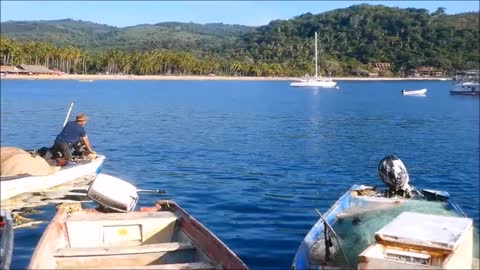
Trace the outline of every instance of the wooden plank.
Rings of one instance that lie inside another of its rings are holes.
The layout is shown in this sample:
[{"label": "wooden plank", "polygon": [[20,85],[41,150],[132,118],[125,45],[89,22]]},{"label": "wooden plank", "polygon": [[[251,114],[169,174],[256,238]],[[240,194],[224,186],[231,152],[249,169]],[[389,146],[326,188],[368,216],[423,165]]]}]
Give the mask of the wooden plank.
[{"label": "wooden plank", "polygon": [[176,216],[173,212],[161,211],[159,212],[141,212],[119,213],[77,213],[68,217],[67,221],[92,221],[115,220],[125,220],[136,219],[143,218],[141,219],[150,218],[176,218]]},{"label": "wooden plank", "polygon": [[166,252],[179,250],[192,249],[196,248],[191,243],[171,242],[166,243],[143,245],[123,247],[121,246],[100,247],[72,248],[62,248],[57,251],[54,256],[59,257],[93,256],[115,255],[132,254],[150,253],[159,252]]},{"label": "wooden plank", "polygon": [[134,270],[145,269],[152,269],[177,270],[184,269],[195,270],[206,269],[204,270],[211,269],[215,269],[215,267],[211,264],[204,262],[195,262],[191,263],[185,263],[171,264],[149,265],[142,266],[122,267],[115,267],[101,268],[90,268],[93,269],[130,269]]}]

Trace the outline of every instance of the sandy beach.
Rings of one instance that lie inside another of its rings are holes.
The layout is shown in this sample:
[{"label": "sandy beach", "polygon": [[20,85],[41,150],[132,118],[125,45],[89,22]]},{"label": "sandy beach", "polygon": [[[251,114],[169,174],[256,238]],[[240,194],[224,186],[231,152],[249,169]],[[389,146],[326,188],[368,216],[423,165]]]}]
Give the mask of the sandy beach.
[{"label": "sandy beach", "polygon": [[[64,75],[14,75],[10,74],[1,77],[1,80],[7,80],[11,79],[20,80],[75,80],[89,82],[99,80],[169,80],[176,81],[174,80],[193,81],[197,80],[201,81],[205,80],[214,81],[291,81],[299,79],[295,77],[252,77],[230,76],[178,76],[156,75],[146,75],[142,76],[138,75],[70,75],[72,74]],[[451,80],[451,78],[432,77],[410,78],[397,78],[393,77],[391,78],[359,77],[332,77],[333,80],[340,81],[409,81],[414,80],[418,81],[429,80],[439,80],[443,81],[447,80]]]}]

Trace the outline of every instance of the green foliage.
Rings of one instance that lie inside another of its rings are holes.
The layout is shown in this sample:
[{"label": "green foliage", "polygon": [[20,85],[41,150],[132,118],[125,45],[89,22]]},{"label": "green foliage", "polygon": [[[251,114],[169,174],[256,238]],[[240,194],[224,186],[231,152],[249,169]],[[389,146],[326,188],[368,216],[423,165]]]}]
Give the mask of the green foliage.
[{"label": "green foliage", "polygon": [[89,22],[71,20],[11,22],[1,22],[2,41],[1,58],[3,64],[20,63],[41,63],[67,71],[78,70],[85,72],[117,72],[141,74],[214,74],[260,76],[296,76],[314,72],[314,33],[319,32],[319,72],[325,75],[364,75],[374,71],[373,64],[377,62],[391,62],[391,70],[380,74],[386,76],[397,76],[410,69],[422,66],[431,66],[438,70],[451,71],[462,69],[479,68],[479,12],[447,15],[443,7],[430,14],[427,10],[410,8],[404,9],[373,5],[361,4],[316,15],[307,13],[288,20],[274,20],[267,25],[255,28],[241,25],[205,24],[168,22],[151,25],[142,25],[120,28]]},{"label": "green foliage", "polygon": [[[401,71],[425,65],[448,71],[474,66],[480,62],[479,53],[479,13],[468,13],[453,15],[445,15],[442,8],[430,15],[426,9],[409,9],[391,8],[379,5],[375,6],[363,4],[315,15],[307,13],[287,21],[273,21],[265,26],[259,27],[253,32],[247,34],[237,42],[237,47],[244,48],[246,54],[256,60],[289,63],[293,61],[297,63],[308,63],[314,53],[312,44],[314,32],[318,32],[321,51],[322,63],[327,63],[327,59],[344,63],[350,60],[355,60],[365,65],[377,62],[390,62],[393,67],[392,71],[397,73]],[[334,68],[337,74],[349,74],[353,67],[346,67],[342,69]]]}]

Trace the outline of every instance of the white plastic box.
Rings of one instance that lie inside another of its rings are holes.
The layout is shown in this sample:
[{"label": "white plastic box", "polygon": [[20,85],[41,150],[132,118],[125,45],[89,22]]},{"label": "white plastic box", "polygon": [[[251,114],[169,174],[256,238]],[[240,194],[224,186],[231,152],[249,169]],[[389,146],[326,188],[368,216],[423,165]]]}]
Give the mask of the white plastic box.
[{"label": "white plastic box", "polygon": [[471,269],[472,265],[473,241],[473,230],[472,219],[468,218],[433,215],[408,212],[402,212],[398,217],[375,233],[376,242],[361,253],[358,258],[358,269]]}]

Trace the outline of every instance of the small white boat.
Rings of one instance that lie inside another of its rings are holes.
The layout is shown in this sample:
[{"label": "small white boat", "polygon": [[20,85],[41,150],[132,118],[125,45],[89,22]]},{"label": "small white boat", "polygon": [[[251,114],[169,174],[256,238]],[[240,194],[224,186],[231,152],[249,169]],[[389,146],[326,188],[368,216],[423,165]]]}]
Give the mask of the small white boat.
[{"label": "small white boat", "polygon": [[413,90],[409,90],[403,89],[402,91],[402,95],[409,96],[425,96],[427,92],[427,89],[423,88],[425,89]]},{"label": "small white boat", "polygon": [[10,212],[3,209],[1,209],[0,216],[1,219],[0,222],[0,269],[4,270],[5,269],[9,269],[11,262],[13,250],[13,241],[14,237],[13,228],[13,223]]},{"label": "small white boat", "polygon": [[26,193],[41,191],[67,183],[81,178],[90,177],[94,178],[100,171],[105,158],[102,154],[92,160],[88,159],[83,160],[61,167],[61,169],[54,174],[42,176],[20,175],[5,177],[0,177],[1,196],[0,197],[2,201],[12,198],[21,194]]}]

